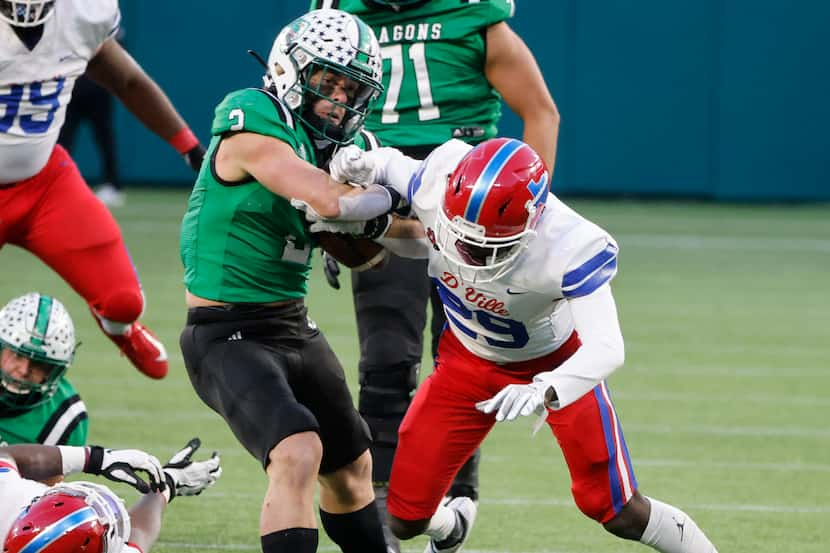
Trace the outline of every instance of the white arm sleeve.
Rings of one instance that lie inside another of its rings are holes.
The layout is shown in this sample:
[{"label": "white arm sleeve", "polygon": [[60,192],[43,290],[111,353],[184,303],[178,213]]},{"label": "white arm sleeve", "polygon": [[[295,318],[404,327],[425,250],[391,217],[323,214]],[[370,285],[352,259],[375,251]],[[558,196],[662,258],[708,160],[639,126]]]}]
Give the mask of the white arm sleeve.
[{"label": "white arm sleeve", "polygon": [[556,399],[548,403],[548,407],[555,410],[563,408],[577,400],[606,378],[624,362],[624,343],[619,324],[615,302],[609,284],[605,283],[589,295],[578,297],[569,302],[576,330],[582,343],[581,347],[566,361],[554,370],[538,374],[533,380],[544,382],[553,388],[556,393]]},{"label": "white arm sleeve", "polygon": [[418,239],[412,238],[392,238],[382,237],[374,240],[395,254],[401,257],[417,259],[425,259],[429,257],[429,253],[431,249],[431,245],[426,237]]},{"label": "white arm sleeve", "polygon": [[421,162],[405,155],[395,148],[385,147],[364,153],[363,155],[375,162],[375,177],[376,181],[392,188],[400,194],[402,198],[407,198],[409,185],[411,179],[421,166]]},{"label": "white arm sleeve", "polygon": [[392,199],[388,190],[382,186],[375,184],[369,184],[364,191],[359,194],[351,195],[344,195],[339,198],[338,202],[340,213],[335,220],[348,221],[363,221],[371,219],[388,212],[392,209]]}]

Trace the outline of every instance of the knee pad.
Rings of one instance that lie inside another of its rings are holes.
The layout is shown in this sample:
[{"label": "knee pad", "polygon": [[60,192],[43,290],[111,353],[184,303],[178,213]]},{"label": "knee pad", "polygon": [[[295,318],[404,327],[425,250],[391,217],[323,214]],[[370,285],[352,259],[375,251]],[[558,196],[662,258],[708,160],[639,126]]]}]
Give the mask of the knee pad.
[{"label": "knee pad", "polygon": [[377,483],[387,482],[391,471],[392,461],[398,441],[398,429],[411,401],[412,393],[417,386],[420,363],[407,362],[385,367],[370,367],[362,369],[360,374],[359,411],[370,428],[373,442],[371,447],[373,459],[373,480]]},{"label": "knee pad", "polygon": [[139,319],[143,312],[144,306],[144,299],[143,294],[140,289],[124,288],[108,292],[105,296],[100,296],[94,301],[89,304],[95,314],[100,318],[117,323],[131,323]]}]

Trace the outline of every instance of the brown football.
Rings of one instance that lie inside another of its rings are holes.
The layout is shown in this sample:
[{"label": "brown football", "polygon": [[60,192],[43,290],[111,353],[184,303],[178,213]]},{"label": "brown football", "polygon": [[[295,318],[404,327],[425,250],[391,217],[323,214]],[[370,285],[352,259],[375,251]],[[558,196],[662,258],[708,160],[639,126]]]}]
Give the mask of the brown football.
[{"label": "brown football", "polygon": [[368,238],[357,237],[347,234],[327,232],[318,232],[313,235],[319,244],[321,248],[343,265],[355,271],[363,271],[374,267],[384,261],[388,252],[383,246]]}]

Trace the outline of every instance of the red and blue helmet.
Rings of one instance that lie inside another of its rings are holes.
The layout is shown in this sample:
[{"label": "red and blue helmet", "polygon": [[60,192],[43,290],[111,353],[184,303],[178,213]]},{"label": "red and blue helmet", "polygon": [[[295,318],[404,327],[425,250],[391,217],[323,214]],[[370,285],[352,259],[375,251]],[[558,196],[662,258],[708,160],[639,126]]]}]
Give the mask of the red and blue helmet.
[{"label": "red and blue helmet", "polygon": [[131,529],[129,516],[121,500],[106,487],[86,482],[61,483],[49,489],[24,509],[12,525],[5,539],[3,553],[120,553],[129,538]]},{"label": "red and blue helmet", "polygon": [[549,173],[540,155],[524,142],[506,138],[495,138],[477,145],[462,159],[448,180],[436,223],[437,245],[441,253],[450,264],[456,266],[465,280],[485,282],[494,280],[507,271],[535,233],[534,228],[544,208],[550,185]]}]

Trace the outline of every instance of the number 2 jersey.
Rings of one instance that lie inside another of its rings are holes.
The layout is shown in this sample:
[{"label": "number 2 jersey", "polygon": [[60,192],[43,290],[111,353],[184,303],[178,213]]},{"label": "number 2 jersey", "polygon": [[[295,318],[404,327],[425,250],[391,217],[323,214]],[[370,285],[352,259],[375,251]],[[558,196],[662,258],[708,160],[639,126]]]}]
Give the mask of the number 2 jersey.
[{"label": "number 2 jersey", "polygon": [[57,141],[76,79],[85,72],[88,63],[103,42],[114,35],[120,23],[120,13],[117,0],[58,0],[53,8],[55,13],[44,23],[43,34],[32,50],[27,47],[10,24],[0,23],[0,183],[16,182],[34,176],[44,167]]},{"label": "number 2 jersey", "polygon": [[501,112],[501,97],[490,84],[484,72],[486,57],[486,29],[513,16],[515,6],[513,0],[432,0],[398,10],[380,6],[369,0],[316,0],[310,3],[312,8],[337,8],[358,16],[374,30],[382,49],[384,93],[366,120],[366,128],[374,132],[383,144],[394,147],[437,145],[454,138],[476,143],[495,136]]},{"label": "number 2 jersey", "polygon": [[[452,265],[432,247],[429,257],[429,275],[438,288],[450,328],[462,344],[475,355],[494,362],[517,362],[541,357],[558,349],[573,332],[574,324],[567,300],[590,294],[616,276],[618,246],[609,234],[568,207],[553,195],[549,193],[545,209],[536,226],[536,234],[506,273],[492,282],[466,283]],[[448,178],[462,158],[473,147],[458,140],[452,140],[434,150],[407,182],[388,183],[409,200],[415,213],[426,229],[428,237],[435,237],[435,223]]]}]

